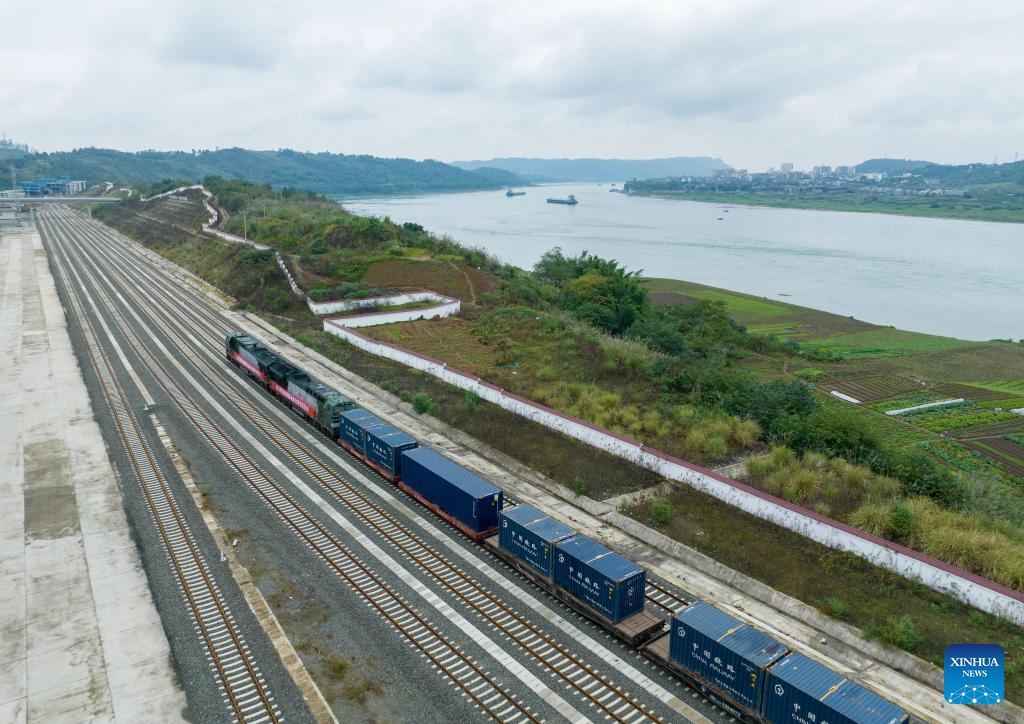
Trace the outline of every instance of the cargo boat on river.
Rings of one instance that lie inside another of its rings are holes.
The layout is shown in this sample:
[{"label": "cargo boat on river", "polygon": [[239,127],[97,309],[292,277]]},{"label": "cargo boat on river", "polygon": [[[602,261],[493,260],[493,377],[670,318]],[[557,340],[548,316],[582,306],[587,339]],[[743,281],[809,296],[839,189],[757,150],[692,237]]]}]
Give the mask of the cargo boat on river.
[{"label": "cargo boat on river", "polygon": [[570,205],[576,205],[578,202],[574,195],[569,194],[567,198],[563,199],[559,198],[550,198],[546,199],[547,203],[555,204]]}]

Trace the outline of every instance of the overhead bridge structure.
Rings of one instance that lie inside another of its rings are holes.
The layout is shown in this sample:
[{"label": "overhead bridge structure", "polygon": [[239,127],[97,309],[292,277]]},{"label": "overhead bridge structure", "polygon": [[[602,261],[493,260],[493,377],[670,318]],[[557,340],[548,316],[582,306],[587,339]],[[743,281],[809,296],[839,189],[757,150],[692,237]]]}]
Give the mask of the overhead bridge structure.
[{"label": "overhead bridge structure", "polygon": [[26,204],[45,203],[49,204],[56,203],[111,203],[123,200],[119,197],[90,197],[72,196],[68,197],[64,196],[39,196],[37,197],[10,197],[0,198],[0,204],[8,204],[15,203]]}]

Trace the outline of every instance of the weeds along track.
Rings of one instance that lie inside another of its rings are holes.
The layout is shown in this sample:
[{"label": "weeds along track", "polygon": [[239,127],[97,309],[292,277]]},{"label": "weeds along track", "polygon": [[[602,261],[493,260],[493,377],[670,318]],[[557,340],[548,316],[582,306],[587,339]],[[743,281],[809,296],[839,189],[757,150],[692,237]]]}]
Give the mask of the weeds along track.
[{"label": "weeds along track", "polygon": [[[234,722],[282,722],[281,715],[252,655],[247,646],[196,542],[174,499],[169,486],[146,440],[86,311],[76,295],[72,294],[67,261],[54,254],[52,258],[71,305],[71,314],[81,330],[89,357],[156,528],[199,638],[217,680],[224,702]],[[53,247],[56,235],[51,227],[45,233]]]},{"label": "weeds along track", "polygon": [[[220,352],[227,329],[219,314],[197,315],[197,308],[142,276],[124,250],[105,244],[102,250],[109,268],[115,266],[133,282],[124,286],[135,308],[152,308],[157,300],[131,288],[151,290],[161,295],[160,304],[170,313],[152,318],[154,323],[181,355],[186,356],[211,389],[218,389],[247,422],[286,455],[303,475],[314,481],[340,505],[459,602],[462,611],[471,611],[559,679],[606,719],[631,722],[656,719],[653,713],[610,679],[528,619],[397,520],[394,515],[332,469],[279,421],[250,401],[251,393],[240,392],[241,377],[228,369]],[[660,601],[679,600],[658,586]],[[261,408],[267,406],[268,399],[259,396]],[[90,229],[78,229],[79,233],[89,234]],[[166,320],[174,320],[177,330]],[[104,241],[91,235],[98,243]]]},{"label": "weeds along track", "polygon": [[[318,520],[306,511],[279,485],[252,460],[188,394],[164,365],[136,335],[127,321],[118,315],[113,301],[96,278],[107,275],[97,271],[86,271],[82,274],[91,281],[98,297],[103,300],[128,343],[179,410],[239,476],[275,513],[291,531],[374,610],[407,640],[409,644],[461,690],[466,697],[490,717],[499,721],[540,721],[527,707],[468,655],[446,639],[442,633],[395,590],[353,554]],[[83,234],[82,220],[62,215],[55,220],[60,232],[55,234],[48,223],[55,214],[46,217],[48,235],[61,241],[60,253],[68,258],[76,251],[83,266],[90,264],[80,246],[69,238],[73,234]],[[80,289],[85,289],[84,280],[75,273]],[[112,294],[120,296],[107,277]]]}]

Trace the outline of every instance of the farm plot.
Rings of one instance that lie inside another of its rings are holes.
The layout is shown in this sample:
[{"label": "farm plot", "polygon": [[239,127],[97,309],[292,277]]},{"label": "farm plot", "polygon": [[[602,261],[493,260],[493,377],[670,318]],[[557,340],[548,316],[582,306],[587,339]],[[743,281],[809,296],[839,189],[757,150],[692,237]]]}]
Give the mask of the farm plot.
[{"label": "farm plot", "polygon": [[876,403],[870,405],[871,409],[881,412],[908,408],[920,405],[951,399],[949,396],[937,394],[930,390],[925,390],[914,394],[886,400]]},{"label": "farm plot", "polygon": [[1002,397],[1017,396],[1024,396],[1024,379],[1016,379],[1012,380],[1000,380],[972,383],[972,386],[980,387],[1002,393]]},{"label": "farm plot", "polygon": [[961,440],[966,440],[978,438],[995,437],[1006,435],[1024,435],[1024,417],[1010,414],[1004,421],[977,425],[955,430],[952,435]]},{"label": "farm plot", "polygon": [[872,403],[900,396],[905,396],[914,391],[923,392],[922,384],[908,378],[888,375],[867,375],[858,378],[826,380],[819,383],[819,387],[828,391],[835,391],[848,395],[865,403]]},{"label": "farm plot", "polygon": [[1000,437],[986,437],[963,441],[963,443],[968,449],[976,450],[985,456],[999,464],[1010,474],[1024,478],[1024,446]]},{"label": "farm plot", "polygon": [[1017,422],[1024,425],[1024,419],[1012,413],[996,411],[981,407],[973,403],[968,402],[949,407],[934,408],[917,412],[909,413],[903,416],[910,423],[934,432],[945,432],[998,424],[1010,422]]},{"label": "farm plot", "polygon": [[979,403],[983,403],[1002,398],[1006,398],[1012,396],[1005,392],[973,385],[962,384],[958,383],[943,383],[935,386],[934,389],[940,395],[952,398],[963,398]]},{"label": "farm plot", "polygon": [[376,262],[370,265],[363,277],[364,282],[382,287],[408,289],[429,289],[445,295],[459,299],[466,303],[477,303],[480,294],[497,289],[497,280],[462,262],[431,260],[394,259]]},{"label": "farm plot", "polygon": [[423,320],[364,328],[363,333],[376,339],[398,345],[423,355],[444,360],[452,367],[463,371],[493,379],[496,373],[495,349],[482,343],[470,324],[458,318],[446,318],[435,320]]}]

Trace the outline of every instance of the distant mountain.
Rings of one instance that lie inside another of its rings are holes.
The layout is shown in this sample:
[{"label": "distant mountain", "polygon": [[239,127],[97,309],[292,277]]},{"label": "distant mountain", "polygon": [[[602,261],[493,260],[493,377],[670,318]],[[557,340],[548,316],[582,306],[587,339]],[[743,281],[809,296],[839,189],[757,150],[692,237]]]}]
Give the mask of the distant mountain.
[{"label": "distant mountain", "polygon": [[130,153],[106,149],[85,148],[67,152],[25,154],[13,161],[20,179],[65,175],[84,180],[90,185],[108,180],[123,183],[149,184],[165,179],[197,180],[210,175],[244,179],[257,183],[266,183],[278,188],[287,186],[306,191],[337,195],[367,195],[487,189],[523,184],[522,179],[504,170],[489,167],[470,171],[434,160],[416,161],[410,159],[324,153],[308,153],[289,150],[255,151],[238,148],[191,152],[171,152],[149,151]]},{"label": "distant mountain", "polygon": [[855,170],[859,173],[884,173],[893,175],[917,171],[924,167],[935,165],[930,162],[917,160],[880,158],[881,159],[869,159],[857,165]]},{"label": "distant mountain", "polygon": [[498,158],[485,161],[453,161],[452,165],[469,170],[491,167],[511,172],[530,182],[583,181],[608,182],[676,176],[710,176],[714,170],[731,168],[720,159],[707,157],[675,157],[669,158],[641,160],[588,158],[578,159]]},{"label": "distant mountain", "polygon": [[935,180],[945,185],[967,188],[976,186],[995,185],[1008,185],[1015,193],[1019,193],[1019,187],[1024,186],[1024,161],[1016,161],[1011,163],[995,164],[978,163],[958,165],[949,165],[930,162],[898,159],[871,159],[858,165],[855,170],[860,173],[885,173],[891,176],[897,176],[909,173],[913,175]]}]

